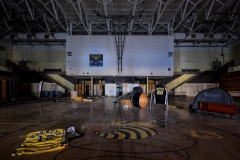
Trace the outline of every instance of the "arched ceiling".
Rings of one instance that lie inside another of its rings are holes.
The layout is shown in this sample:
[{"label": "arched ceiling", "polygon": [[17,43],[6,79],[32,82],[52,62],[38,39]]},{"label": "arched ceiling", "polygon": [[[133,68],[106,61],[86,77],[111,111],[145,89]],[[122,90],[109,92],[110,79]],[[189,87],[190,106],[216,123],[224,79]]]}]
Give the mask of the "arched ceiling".
[{"label": "arched ceiling", "polygon": [[[116,35],[120,34],[131,35],[174,35],[175,46],[186,44],[191,44],[192,46],[204,43],[210,46],[215,45],[226,46],[234,42],[239,40],[240,30],[240,0],[0,0],[0,39],[7,41],[15,45],[25,44],[30,45],[37,44],[44,45],[59,44],[64,45],[66,40],[55,36],[60,33],[65,33],[69,35]],[[52,38],[39,38],[37,34],[43,34],[48,35]],[[23,38],[18,34],[25,34],[29,37]]]}]

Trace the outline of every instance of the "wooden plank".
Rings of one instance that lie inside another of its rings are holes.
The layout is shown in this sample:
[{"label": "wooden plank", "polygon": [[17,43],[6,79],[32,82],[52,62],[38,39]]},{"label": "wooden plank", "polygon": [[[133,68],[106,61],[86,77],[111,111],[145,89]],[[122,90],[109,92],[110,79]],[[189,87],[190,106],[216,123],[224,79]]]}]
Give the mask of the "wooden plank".
[{"label": "wooden plank", "polygon": [[77,101],[83,101],[83,97],[75,97],[74,100]]}]

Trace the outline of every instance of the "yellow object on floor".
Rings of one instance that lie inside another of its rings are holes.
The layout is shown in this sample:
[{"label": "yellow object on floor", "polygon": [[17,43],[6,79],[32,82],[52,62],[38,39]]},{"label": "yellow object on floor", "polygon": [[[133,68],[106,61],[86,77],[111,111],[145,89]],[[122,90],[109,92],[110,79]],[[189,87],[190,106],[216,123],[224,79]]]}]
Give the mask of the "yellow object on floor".
[{"label": "yellow object on floor", "polygon": [[180,106],[176,106],[168,105],[168,109],[169,108],[182,109],[184,108]]},{"label": "yellow object on floor", "polygon": [[78,101],[82,101],[83,99],[83,97],[75,97],[74,100]]},{"label": "yellow object on floor", "polygon": [[29,133],[24,141],[19,148],[15,149],[17,150],[12,153],[12,156],[26,154],[36,154],[41,153],[54,151],[62,149],[66,146],[62,143],[65,139],[65,130],[63,129],[52,129],[54,130],[50,130],[38,131]]},{"label": "yellow object on floor", "polygon": [[93,101],[95,100],[91,99],[84,98],[83,101]]}]

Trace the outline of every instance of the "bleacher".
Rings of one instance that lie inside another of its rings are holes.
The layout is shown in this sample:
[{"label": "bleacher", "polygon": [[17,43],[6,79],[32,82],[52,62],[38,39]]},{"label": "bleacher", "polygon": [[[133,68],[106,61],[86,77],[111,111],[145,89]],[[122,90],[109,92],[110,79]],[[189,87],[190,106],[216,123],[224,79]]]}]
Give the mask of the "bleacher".
[{"label": "bleacher", "polygon": [[222,88],[229,92],[231,95],[236,96],[240,96],[240,71],[235,71],[237,72],[230,72],[226,74],[221,77],[220,86],[220,88]]}]

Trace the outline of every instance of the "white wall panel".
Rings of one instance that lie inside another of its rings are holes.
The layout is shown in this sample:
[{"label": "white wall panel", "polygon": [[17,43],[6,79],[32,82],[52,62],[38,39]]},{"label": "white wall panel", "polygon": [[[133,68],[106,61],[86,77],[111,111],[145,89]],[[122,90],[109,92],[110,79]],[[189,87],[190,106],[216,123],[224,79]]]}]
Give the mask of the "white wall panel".
[{"label": "white wall panel", "polygon": [[[48,82],[44,83],[43,82],[42,91],[50,91],[52,86],[52,84],[54,85],[53,90],[54,91],[61,91],[62,95],[65,93],[65,89],[60,86],[59,86],[54,83],[47,83]],[[24,86],[28,85],[30,86],[29,93],[31,96],[38,96],[39,83],[21,83],[23,87]],[[22,88],[22,90],[27,88],[24,88],[26,87]]]},{"label": "white wall panel", "polygon": [[[66,52],[72,52],[72,56],[67,56],[66,59],[67,60],[66,67],[66,71],[67,75],[116,75],[117,57],[114,40],[112,36],[67,36],[67,39]],[[89,62],[89,55],[91,54],[103,54],[103,67],[90,67]]]},{"label": "white wall panel", "polygon": [[210,88],[217,87],[218,87],[218,84],[216,83],[186,83],[184,84],[179,87],[175,89],[175,95],[186,95],[188,97],[194,97],[200,92],[203,90]]},{"label": "white wall panel", "polygon": [[116,90],[117,92],[116,88],[116,84],[105,84],[105,95],[110,96],[116,96]]},{"label": "white wall panel", "polygon": [[28,67],[29,67],[32,69],[42,71],[45,69],[61,69],[64,71],[65,71],[66,63],[66,58],[65,54],[66,52],[66,48],[62,46],[54,46],[54,45],[50,47],[46,46],[37,46],[33,47],[28,45],[21,45],[19,46],[14,46],[13,48],[12,61],[18,64],[18,62],[24,60],[24,61],[37,62],[37,63],[30,64],[32,63],[28,63]]},{"label": "white wall panel", "polygon": [[[124,49],[123,60],[123,75],[136,76],[140,75],[145,76],[172,76],[173,74],[173,61],[174,55],[171,56],[173,57],[168,57],[168,53],[174,51],[173,46],[173,36],[127,36]],[[168,71],[168,68],[170,68],[170,71]]]},{"label": "white wall panel", "polygon": [[[231,44],[229,48],[228,46],[229,51],[224,51],[225,57],[226,55],[229,56],[229,60],[234,60],[235,65],[238,66],[240,63],[240,53],[239,55],[240,51],[240,41],[237,42],[232,44]],[[224,61],[227,62],[227,60]]]},{"label": "white wall panel", "polygon": [[[80,36],[76,35],[74,36],[67,36],[66,54],[66,71],[67,75],[82,75],[80,76],[88,75],[95,76],[99,75],[112,76],[116,75],[129,76],[173,76],[173,62],[174,54],[172,57],[168,57],[168,53],[174,51],[173,44],[173,36],[126,36],[126,38],[123,55],[123,69],[122,73],[118,74],[117,59],[117,55],[115,41],[115,36]],[[89,54],[103,54],[103,67],[90,67],[89,62]],[[67,52],[72,52],[72,56],[68,56]],[[170,68],[170,71],[167,69]]]},{"label": "white wall panel", "polygon": [[13,45],[5,41],[1,40],[0,41],[0,46],[4,47],[4,49],[2,50],[0,50],[0,58],[3,59],[9,60],[12,61],[12,55],[13,49]]},{"label": "white wall panel", "polygon": [[132,92],[134,87],[139,87],[139,84],[128,84],[127,89],[127,93]]},{"label": "white wall panel", "polygon": [[[175,62],[175,71],[182,71],[182,69],[200,69],[200,71],[202,71],[212,69],[212,62],[216,60],[216,57],[223,65],[223,60],[221,55],[222,51],[221,52],[221,47],[175,47],[175,53],[176,57]],[[225,64],[228,60],[228,55],[226,54],[225,55],[224,59],[225,58],[224,62]],[[226,51],[224,49],[224,53],[226,53]]]}]

